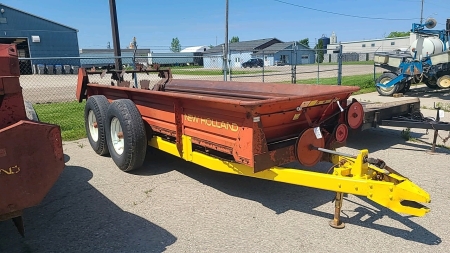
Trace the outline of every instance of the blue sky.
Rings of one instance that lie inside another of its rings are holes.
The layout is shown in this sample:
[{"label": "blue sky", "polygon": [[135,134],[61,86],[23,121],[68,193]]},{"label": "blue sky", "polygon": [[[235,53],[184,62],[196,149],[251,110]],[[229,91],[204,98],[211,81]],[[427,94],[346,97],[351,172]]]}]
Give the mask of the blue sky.
[{"label": "blue sky", "polygon": [[[345,41],[380,38],[392,31],[406,31],[410,29],[411,23],[420,21],[421,0],[350,0],[314,1],[282,0],[283,4],[276,0],[229,0],[229,37],[238,36],[241,41],[275,37],[283,41],[291,41],[310,38],[310,46],[314,46],[314,41],[324,34],[329,37],[334,30],[339,41]],[[126,48],[135,35],[137,39],[138,48],[149,48],[154,51],[168,51],[172,38],[178,37],[182,47],[219,44],[224,42],[225,34],[225,0],[184,0],[160,1],[141,0],[137,1],[127,0],[116,0],[121,48]],[[76,1],[56,0],[0,0],[3,4],[79,29],[78,38],[80,48],[105,48],[108,42],[112,43],[108,0],[80,0]],[[445,28],[445,19],[450,18],[448,0],[424,0],[423,18],[434,17],[438,22],[438,29]],[[331,14],[298,7],[290,4],[301,5],[310,8],[349,15],[365,17],[392,19],[411,19],[409,20],[389,20],[358,18]]]}]

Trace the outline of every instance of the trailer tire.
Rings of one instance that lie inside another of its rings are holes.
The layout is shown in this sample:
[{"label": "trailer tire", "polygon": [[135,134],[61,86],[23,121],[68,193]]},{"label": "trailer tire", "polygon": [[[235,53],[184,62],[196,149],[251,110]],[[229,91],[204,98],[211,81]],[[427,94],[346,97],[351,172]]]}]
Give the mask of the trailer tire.
[{"label": "trailer tire", "polygon": [[108,110],[106,119],[107,125],[107,143],[111,157],[117,166],[123,171],[127,172],[141,167],[145,159],[147,148],[147,136],[145,126],[139,111],[133,102],[128,99],[119,99],[111,103]]},{"label": "trailer tire", "polygon": [[38,122],[40,121],[38,115],[33,107],[32,103],[27,101],[24,102],[25,107],[26,115],[29,120],[33,121]]},{"label": "trailer tire", "polygon": [[[401,85],[399,84],[395,84],[393,87],[385,89],[377,86],[376,88],[378,93],[383,96],[391,96],[395,93],[397,93]],[[391,72],[386,72],[376,79],[376,83],[383,83],[381,84],[387,83],[393,79],[397,77],[397,75]]]},{"label": "trailer tire", "polygon": [[95,95],[88,98],[85,107],[84,115],[85,121],[85,130],[90,144],[93,150],[99,155],[103,156],[109,154],[107,143],[106,132],[106,115],[109,106],[109,102],[105,96],[101,95]]}]

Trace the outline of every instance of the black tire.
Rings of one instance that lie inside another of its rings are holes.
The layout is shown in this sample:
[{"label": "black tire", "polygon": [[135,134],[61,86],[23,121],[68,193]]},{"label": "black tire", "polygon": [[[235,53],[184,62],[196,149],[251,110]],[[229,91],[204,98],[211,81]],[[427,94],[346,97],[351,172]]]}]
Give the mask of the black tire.
[{"label": "black tire", "polygon": [[[376,88],[379,94],[383,96],[391,96],[395,93],[398,93],[398,91],[401,87],[401,85],[400,84],[396,84],[390,88],[382,88],[377,86]],[[377,78],[376,83],[386,83],[393,79],[397,77],[397,75],[393,73],[389,72],[385,73],[384,73],[379,77]]]},{"label": "black tire", "polygon": [[26,115],[29,120],[33,121],[38,122],[40,121],[38,116],[31,102],[25,101],[24,103],[25,107]]},{"label": "black tire", "polygon": [[[103,156],[109,154],[107,143],[106,134],[106,115],[108,108],[110,104],[106,97],[102,95],[95,95],[88,98],[85,107],[84,115],[85,123],[85,130],[90,144],[93,150],[99,155]],[[94,118],[91,118],[91,122],[89,121],[90,113],[92,111]]]},{"label": "black tire", "polygon": [[403,82],[401,88],[398,92],[401,93],[405,94],[405,93],[409,92],[411,85],[411,81],[405,81],[407,82]]},{"label": "black tire", "polygon": [[[111,157],[117,166],[123,171],[127,172],[141,167],[145,159],[147,148],[147,136],[145,126],[140,113],[134,103],[128,99],[119,99],[111,103],[108,110],[106,119],[107,125],[107,143]],[[114,147],[114,139],[117,135],[112,136],[116,128],[118,123],[122,130],[122,138],[119,137],[120,141],[123,142],[123,147],[122,152],[118,152]]]},{"label": "black tire", "polygon": [[435,78],[424,78],[423,83],[425,83],[426,86],[431,89],[437,89],[441,88],[437,85],[437,79]]}]

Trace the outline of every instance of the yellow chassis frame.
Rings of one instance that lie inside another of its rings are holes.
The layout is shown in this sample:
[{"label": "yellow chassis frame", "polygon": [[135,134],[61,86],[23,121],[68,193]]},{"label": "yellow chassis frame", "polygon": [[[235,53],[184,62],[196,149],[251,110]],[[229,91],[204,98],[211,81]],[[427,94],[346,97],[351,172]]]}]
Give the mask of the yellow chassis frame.
[{"label": "yellow chassis frame", "polygon": [[165,140],[157,136],[153,137],[148,143],[148,145],[166,152],[190,162],[200,165],[211,170],[233,174],[269,180],[314,188],[336,192],[334,219],[330,221],[330,226],[337,228],[343,228],[345,224],[340,221],[340,213],[344,193],[365,196],[375,202],[396,212],[417,216],[422,216],[429,212],[430,209],[418,203],[430,203],[430,197],[428,193],[406,178],[377,167],[364,161],[368,156],[368,150],[361,150],[356,158],[350,158],[332,154],[332,161],[335,166],[332,174],[321,173],[289,168],[275,167],[260,172],[254,173],[252,168],[245,165],[233,162],[227,161],[192,150],[192,146],[191,137],[183,135],[182,140],[183,148],[181,154],[178,150],[176,144]]}]

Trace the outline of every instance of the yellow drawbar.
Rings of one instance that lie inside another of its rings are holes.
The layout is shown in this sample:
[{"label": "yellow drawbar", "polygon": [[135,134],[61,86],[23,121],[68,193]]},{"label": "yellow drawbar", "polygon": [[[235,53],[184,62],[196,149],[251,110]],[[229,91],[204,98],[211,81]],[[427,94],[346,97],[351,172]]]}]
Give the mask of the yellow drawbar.
[{"label": "yellow drawbar", "polygon": [[331,227],[340,228],[344,227],[339,216],[343,198],[342,197],[343,193],[365,196],[375,202],[396,212],[416,216],[422,216],[430,211],[430,209],[418,203],[430,203],[430,197],[428,193],[412,182],[408,179],[396,173],[392,170],[378,167],[367,162],[368,150],[361,150],[356,158],[352,158],[336,155],[332,155],[332,161],[335,166],[332,174],[328,174],[308,171],[290,168],[274,167],[260,172],[254,173],[251,167],[233,162],[214,157],[192,150],[192,146],[191,137],[182,135],[182,154],[178,150],[176,144],[165,140],[157,136],[153,137],[148,143],[151,146],[183,159],[212,170],[222,172],[292,184],[336,192],[335,218],[330,223]]}]

